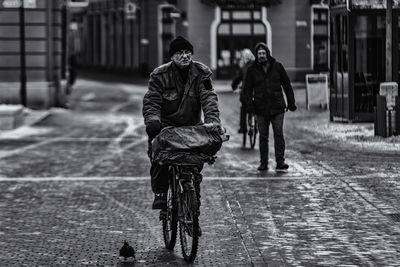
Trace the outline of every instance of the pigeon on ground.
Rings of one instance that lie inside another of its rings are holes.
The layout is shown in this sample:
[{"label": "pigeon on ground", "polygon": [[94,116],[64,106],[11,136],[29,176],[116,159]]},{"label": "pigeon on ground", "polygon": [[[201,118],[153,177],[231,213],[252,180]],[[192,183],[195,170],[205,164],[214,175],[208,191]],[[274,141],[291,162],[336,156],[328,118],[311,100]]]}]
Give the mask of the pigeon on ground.
[{"label": "pigeon on ground", "polygon": [[124,241],[124,244],[120,250],[119,255],[123,257],[124,257],[125,260],[130,257],[136,258],[135,257],[135,251],[133,247],[129,245],[127,241]]}]

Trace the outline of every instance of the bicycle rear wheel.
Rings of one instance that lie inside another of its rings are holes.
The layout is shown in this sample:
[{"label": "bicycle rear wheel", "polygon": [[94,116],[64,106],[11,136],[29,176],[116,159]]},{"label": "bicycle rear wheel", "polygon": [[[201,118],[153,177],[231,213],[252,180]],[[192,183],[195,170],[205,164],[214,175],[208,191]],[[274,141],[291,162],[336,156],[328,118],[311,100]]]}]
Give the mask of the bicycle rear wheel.
[{"label": "bicycle rear wheel", "polygon": [[174,185],[170,184],[167,195],[167,208],[165,216],[162,221],[163,231],[163,235],[164,239],[165,247],[170,250],[174,249],[176,243],[177,231],[177,207],[173,192],[173,186]]},{"label": "bicycle rear wheel", "polygon": [[256,141],[257,134],[258,130],[258,127],[257,120],[256,120],[254,115],[253,114],[251,121],[252,119],[252,132],[251,136],[249,132],[250,145],[252,149],[254,149]]},{"label": "bicycle rear wheel", "polygon": [[254,149],[256,141],[257,131],[258,133],[258,128],[257,121],[254,114],[248,114],[248,125],[249,130],[248,132],[250,144],[251,149]]},{"label": "bicycle rear wheel", "polygon": [[197,211],[198,210],[196,193],[192,184],[186,184],[180,200],[180,225],[179,223],[180,233],[181,249],[185,261],[189,262],[193,262],[197,255],[199,236],[199,223]]}]

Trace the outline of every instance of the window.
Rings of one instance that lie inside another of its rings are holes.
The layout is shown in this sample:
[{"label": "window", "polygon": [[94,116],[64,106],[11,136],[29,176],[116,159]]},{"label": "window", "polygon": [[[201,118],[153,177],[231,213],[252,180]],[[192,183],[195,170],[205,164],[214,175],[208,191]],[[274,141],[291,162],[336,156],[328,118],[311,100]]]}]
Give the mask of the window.
[{"label": "window", "polygon": [[247,20],[251,19],[251,12],[249,11],[233,11],[232,14],[233,19],[236,20]]},{"label": "window", "polygon": [[251,33],[251,24],[249,23],[244,24],[244,23],[236,23],[232,24],[232,34],[235,34],[240,35],[245,34],[247,35]]},{"label": "window", "polygon": [[314,70],[322,72],[328,71],[329,48],[328,39],[328,8],[313,7],[313,60]]}]

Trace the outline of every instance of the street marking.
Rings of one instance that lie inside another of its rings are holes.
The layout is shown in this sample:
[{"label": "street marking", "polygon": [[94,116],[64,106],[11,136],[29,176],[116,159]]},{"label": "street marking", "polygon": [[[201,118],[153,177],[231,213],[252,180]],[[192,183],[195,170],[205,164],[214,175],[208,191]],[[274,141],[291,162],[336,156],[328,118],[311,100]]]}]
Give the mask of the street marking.
[{"label": "street marking", "polygon": [[[108,142],[112,141],[116,138],[114,137],[64,137],[59,137],[61,138],[57,138],[57,142]],[[18,142],[22,141],[27,142],[36,142],[45,141],[49,140],[49,137],[34,137],[32,138],[25,138],[21,139],[15,138],[0,138],[0,141]],[[127,137],[123,140],[126,141],[134,141],[138,139],[138,136],[134,135],[131,135],[131,137]]]},{"label": "street marking", "polygon": [[123,108],[128,106],[136,102],[133,101],[138,100],[143,98],[140,97],[139,99],[139,97],[135,95],[131,95],[128,100],[127,102],[124,102],[115,106],[112,108],[111,108],[110,112],[115,113],[116,113]]},{"label": "street marking", "polygon": [[127,145],[123,148],[121,148],[120,143],[119,136],[115,139],[114,139],[108,144],[107,149],[113,148],[115,150],[102,157],[100,157],[96,159],[92,162],[88,163],[82,167],[82,169],[78,172],[85,174],[89,172],[93,169],[99,164],[105,161],[106,160],[113,158],[115,156],[119,156],[121,157],[124,152],[133,147],[143,143],[148,140],[147,136],[142,137],[142,138],[135,141]]},{"label": "street marking", "polygon": [[56,138],[48,139],[38,143],[22,147],[22,148],[15,149],[10,151],[0,152],[0,159],[1,159],[19,154],[21,154],[26,151],[29,150],[34,149],[38,147],[59,141],[57,140],[63,137],[58,137],[60,138]]},{"label": "street marking", "polygon": [[[294,180],[319,180],[323,179],[325,180],[334,179],[338,180],[343,179],[353,180],[354,179],[396,179],[397,176],[393,175],[391,176],[379,174],[368,174],[370,175],[347,176],[308,176],[310,177],[288,176],[264,177],[247,177],[243,176],[239,177],[225,177],[221,176],[209,177],[204,177],[203,180],[212,181],[221,181],[225,180],[230,181],[243,181],[241,182],[258,180],[273,181],[283,180],[287,181]],[[95,176],[89,177],[69,176],[57,176],[55,177],[0,177],[0,182],[5,182],[9,181],[18,182],[31,182],[54,181],[97,181],[101,180],[108,181],[139,181],[150,180],[150,176]]]}]

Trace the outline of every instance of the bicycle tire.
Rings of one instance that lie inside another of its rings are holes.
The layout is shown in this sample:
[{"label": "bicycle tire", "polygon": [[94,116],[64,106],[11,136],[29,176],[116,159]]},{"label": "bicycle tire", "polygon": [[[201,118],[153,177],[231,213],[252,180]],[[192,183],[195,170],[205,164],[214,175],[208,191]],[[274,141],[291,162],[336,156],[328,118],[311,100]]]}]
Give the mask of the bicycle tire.
[{"label": "bicycle tire", "polygon": [[254,149],[256,142],[256,140],[258,129],[257,121],[255,119],[253,115],[252,119],[252,123],[253,127],[252,134],[248,136],[251,138],[249,138],[251,149]]},{"label": "bicycle tire", "polygon": [[172,186],[174,185],[170,184],[167,195],[167,213],[165,217],[162,221],[163,233],[164,242],[167,249],[172,250],[174,249],[176,243],[177,231],[177,207],[176,200],[174,197],[173,190]]},{"label": "bicycle tire", "polygon": [[193,184],[189,184],[184,186],[185,187],[180,199],[180,216],[182,216],[182,221],[181,219],[179,224],[180,234],[180,239],[182,254],[185,261],[189,262],[193,262],[197,255],[199,236],[199,223],[197,211],[197,200],[196,193],[194,189]]}]

